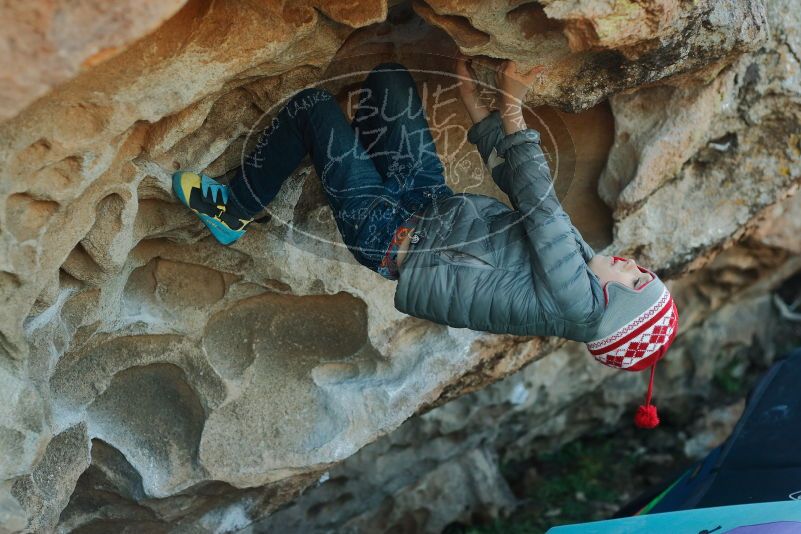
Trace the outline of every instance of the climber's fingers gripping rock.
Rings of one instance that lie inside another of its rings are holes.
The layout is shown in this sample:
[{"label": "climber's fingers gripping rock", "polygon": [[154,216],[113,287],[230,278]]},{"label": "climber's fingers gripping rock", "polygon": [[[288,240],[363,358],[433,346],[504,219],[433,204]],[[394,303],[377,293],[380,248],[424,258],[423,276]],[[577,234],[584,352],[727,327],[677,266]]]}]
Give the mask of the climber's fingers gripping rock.
[{"label": "climber's fingers gripping rock", "polygon": [[471,64],[472,60],[460,53],[455,58],[454,70],[460,81],[459,89],[460,95],[463,101],[467,99],[477,97],[478,89],[477,79]]},{"label": "climber's fingers gripping rock", "polygon": [[480,90],[477,76],[473,68],[474,59],[467,57],[458,52],[455,61],[454,70],[459,79],[459,86],[458,86],[460,97],[466,108],[474,124],[479,122],[490,114],[490,110],[486,103],[484,103],[480,97]]},{"label": "climber's fingers gripping rock", "polygon": [[537,77],[544,71],[544,65],[537,65],[526,71],[520,72],[517,62],[510,60],[506,60],[497,64],[496,71],[496,86],[501,92],[501,97],[519,102],[521,102]]}]

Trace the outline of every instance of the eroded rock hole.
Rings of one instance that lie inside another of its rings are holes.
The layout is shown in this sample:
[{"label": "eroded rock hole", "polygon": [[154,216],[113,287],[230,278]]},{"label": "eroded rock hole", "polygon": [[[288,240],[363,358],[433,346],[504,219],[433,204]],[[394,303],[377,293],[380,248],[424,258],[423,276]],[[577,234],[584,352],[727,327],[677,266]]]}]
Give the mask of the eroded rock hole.
[{"label": "eroded rock hole", "polygon": [[94,284],[100,284],[115,272],[124,259],[121,255],[123,251],[115,251],[113,245],[123,229],[123,213],[127,204],[121,195],[113,193],[100,200],[96,206],[94,223],[87,234],[70,253],[62,266],[65,271],[77,279]]},{"label": "eroded rock hole", "polygon": [[102,268],[86,250],[83,242],[79,242],[70,253],[60,268],[65,272],[76,279],[85,282],[96,285],[101,283],[105,278],[105,274]]},{"label": "eroded rock hole", "polygon": [[196,393],[188,383],[184,371],[175,365],[161,363],[126,369],[117,373],[105,391],[94,400],[87,410],[87,418],[91,434],[117,448],[142,477],[144,490],[149,496],[167,496],[179,490],[192,478],[205,417],[204,409]]},{"label": "eroded rock hole", "polygon": [[506,15],[506,19],[520,29],[524,38],[529,39],[535,35],[551,32],[557,32],[562,30],[563,24],[559,21],[551,19],[546,15],[542,6],[537,3],[524,3],[509,11]]},{"label": "eroded rock hole", "polygon": [[466,48],[477,48],[488,43],[491,39],[490,35],[474,27],[467,17],[459,15],[438,14],[429,6],[423,2],[417,1],[413,5],[416,12],[425,19],[449,33],[460,46]]},{"label": "eroded rock hole", "polygon": [[96,216],[94,225],[82,242],[86,251],[102,269],[107,271],[111,270],[114,262],[111,256],[111,245],[122,229],[123,222],[122,218],[126,203],[120,194],[113,193],[100,200],[96,207]]}]

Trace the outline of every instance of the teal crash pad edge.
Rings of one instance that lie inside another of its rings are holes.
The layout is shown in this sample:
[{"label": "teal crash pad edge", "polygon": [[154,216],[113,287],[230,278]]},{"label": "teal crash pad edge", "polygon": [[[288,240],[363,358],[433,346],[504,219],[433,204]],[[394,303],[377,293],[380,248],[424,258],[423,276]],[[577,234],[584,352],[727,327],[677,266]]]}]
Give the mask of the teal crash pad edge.
[{"label": "teal crash pad edge", "polygon": [[644,532],[651,534],[702,534],[801,534],[801,501],[792,500],[784,501],[697,509],[570,525],[555,527],[548,530],[546,534],[640,534]]}]

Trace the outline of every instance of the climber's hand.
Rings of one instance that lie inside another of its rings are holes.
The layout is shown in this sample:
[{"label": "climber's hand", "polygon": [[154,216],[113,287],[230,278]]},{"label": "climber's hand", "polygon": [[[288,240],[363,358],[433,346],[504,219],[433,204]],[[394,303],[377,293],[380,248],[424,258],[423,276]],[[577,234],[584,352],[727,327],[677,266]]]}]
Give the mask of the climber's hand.
[{"label": "climber's hand", "polygon": [[472,60],[460,52],[458,52],[455,58],[454,67],[455,73],[459,78],[460,83],[458,90],[463,101],[478,97],[478,85],[476,76],[472,66]]},{"label": "climber's hand", "polygon": [[480,100],[477,78],[472,66],[472,60],[457,51],[454,67],[455,74],[459,77],[459,84],[458,88],[461,99],[468,111],[473,123],[477,123],[489,114],[491,110]]},{"label": "climber's hand", "polygon": [[535,66],[523,73],[519,72],[517,63],[511,60],[507,60],[498,64],[496,71],[496,86],[500,93],[501,98],[504,102],[512,104],[520,104],[525,97],[528,91],[536,78],[544,69],[544,65],[539,65]]}]

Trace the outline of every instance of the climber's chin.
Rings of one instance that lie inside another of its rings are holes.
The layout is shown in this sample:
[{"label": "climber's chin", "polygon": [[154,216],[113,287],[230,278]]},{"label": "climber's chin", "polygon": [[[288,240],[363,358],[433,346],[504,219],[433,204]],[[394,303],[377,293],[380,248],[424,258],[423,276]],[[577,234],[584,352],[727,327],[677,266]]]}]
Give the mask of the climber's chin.
[{"label": "climber's chin", "polygon": [[653,277],[648,270],[641,267],[632,259],[615,256],[605,256],[597,253],[588,263],[589,268],[598,276],[602,286],[610,282],[616,282],[633,289],[640,289],[650,281]]}]

